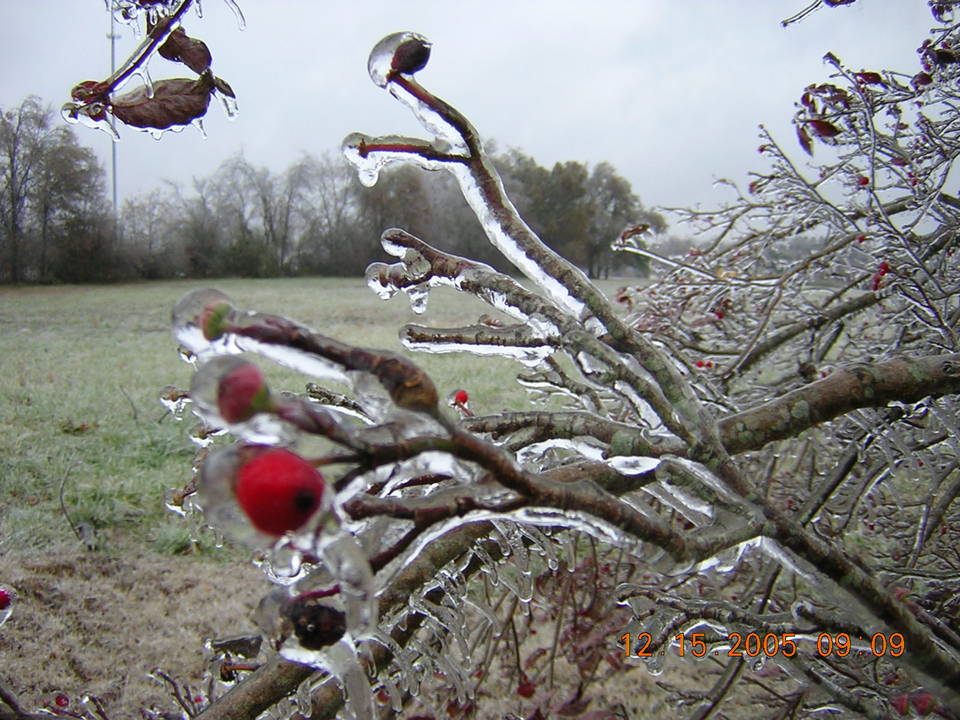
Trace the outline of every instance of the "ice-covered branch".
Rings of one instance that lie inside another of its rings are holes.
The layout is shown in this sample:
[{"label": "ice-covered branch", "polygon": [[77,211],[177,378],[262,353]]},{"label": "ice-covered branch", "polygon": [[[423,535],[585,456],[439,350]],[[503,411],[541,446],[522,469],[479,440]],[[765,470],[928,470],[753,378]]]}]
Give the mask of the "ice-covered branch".
[{"label": "ice-covered branch", "polygon": [[464,427],[475,432],[488,433],[495,439],[502,439],[517,431],[531,429],[536,431],[525,437],[529,443],[550,439],[571,438],[584,436],[593,438],[608,445],[610,455],[659,457],[665,454],[682,454],[686,448],[675,438],[654,435],[634,425],[612,421],[591,413],[581,412],[565,412],[525,411],[467,418],[461,421]]},{"label": "ice-covered branch", "polygon": [[444,252],[401,229],[393,228],[382,233],[381,242],[387,252],[401,259],[399,263],[390,266],[375,262],[368,267],[366,275],[368,284],[384,298],[398,291],[423,290],[444,284],[475,296],[497,309],[534,328],[556,333],[569,331],[575,327],[575,322],[539,294],[529,291],[509,276],[495,271],[488,265]]},{"label": "ice-covered branch", "polygon": [[396,407],[437,416],[439,412],[437,391],[431,379],[409,359],[394,353],[353,346],[323,335],[282,316],[237,311],[227,297],[217,291],[200,290],[186,295],[174,309],[174,332],[183,344],[196,354],[248,351],[256,352],[297,369],[324,377],[349,382],[349,373],[366,373],[373,377],[387,392]]},{"label": "ice-covered branch", "polygon": [[858,408],[883,406],[890,402],[915,402],[925,397],[936,397],[960,392],[960,354],[913,358],[902,357],[876,364],[860,364],[837,369],[826,378],[799,388],[771,401],[721,420],[720,427],[725,446],[732,455],[762,447],[767,443],[796,435],[813,426]]},{"label": "ice-covered branch", "polygon": [[481,355],[496,355],[511,358],[529,366],[538,366],[561,345],[559,337],[539,337],[525,325],[516,325],[505,327],[492,327],[484,325],[476,325],[457,328],[435,328],[412,324],[406,324],[400,328],[399,337],[404,346],[409,349],[434,353],[465,352]]},{"label": "ice-covered branch", "polygon": [[[425,66],[430,54],[430,42],[416,33],[397,33],[383,39],[372,51],[368,65],[371,78],[411,109],[423,125],[435,137],[431,147],[436,149],[452,146],[469,151],[469,163],[439,161],[433,157],[420,157],[416,163],[431,169],[447,168],[457,178],[464,196],[479,220],[490,242],[509,260],[526,275],[558,306],[596,335],[608,334],[616,351],[630,353],[653,377],[660,393],[674,409],[668,414],[682,421],[686,436],[696,438],[695,445],[712,456],[723,453],[707,416],[703,411],[687,381],[661,350],[628,327],[617,314],[607,299],[587,278],[582,271],[549,248],[525,223],[505,193],[500,176],[483,150],[476,131],[462,113],[431,93],[413,79],[412,75]],[[348,138],[345,144],[345,154],[357,167],[362,179],[372,184],[381,168],[390,163],[411,160],[408,152],[368,151],[378,141],[356,135]],[[672,425],[665,416],[665,407],[652,403],[666,423]]]}]

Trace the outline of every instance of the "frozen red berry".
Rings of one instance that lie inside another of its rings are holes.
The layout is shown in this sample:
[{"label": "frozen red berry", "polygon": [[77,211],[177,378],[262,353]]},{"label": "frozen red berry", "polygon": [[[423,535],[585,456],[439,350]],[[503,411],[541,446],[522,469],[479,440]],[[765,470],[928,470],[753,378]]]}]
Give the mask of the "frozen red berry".
[{"label": "frozen red berry", "polygon": [[70,703],[70,699],[66,694],[60,693],[55,696],[54,701],[55,705],[60,708],[66,708]]},{"label": "frozen red berry", "polygon": [[431,43],[422,36],[411,33],[404,41],[400,43],[394,52],[391,63],[391,69],[397,73],[414,74],[425,67],[431,54]]},{"label": "frozen red berry", "polygon": [[469,395],[467,391],[463,389],[459,389],[450,394],[447,401],[448,405],[458,411],[461,417],[469,417],[473,416],[473,412],[469,409]]},{"label": "frozen red berry", "polygon": [[910,700],[918,715],[922,717],[931,713],[936,707],[938,703],[935,697],[925,690],[920,689],[911,693]]},{"label": "frozen red berry", "polygon": [[205,307],[202,312],[199,321],[200,326],[204,336],[208,341],[216,340],[226,332],[227,321],[227,317],[232,309],[229,303],[225,301],[217,301]]},{"label": "frozen red berry", "polygon": [[857,181],[858,185],[862,186],[861,187],[869,185],[870,181],[868,180],[870,179],[865,176],[860,176]]},{"label": "frozen red berry", "polygon": [[536,689],[536,685],[525,676],[520,679],[522,680],[518,685],[517,694],[525,698],[531,698],[535,693]]},{"label": "frozen red berry", "polygon": [[301,528],[319,507],[324,493],[325,482],[319,471],[302,457],[286,449],[285,448],[257,448],[250,459],[242,465],[237,474],[235,492],[238,503],[255,528],[266,534],[277,536]]},{"label": "frozen red berry", "polygon": [[267,411],[271,408],[271,398],[269,389],[260,370],[251,363],[243,363],[227,372],[220,380],[217,389],[217,407],[222,418],[229,423],[239,423],[248,420],[257,413]]},{"label": "frozen red berry", "polygon": [[0,587],[0,612],[7,609],[12,603],[12,593],[8,590],[6,588]]},{"label": "frozen red berry", "polygon": [[346,630],[346,619],[343,612],[327,605],[321,597],[313,592],[288,599],[281,608],[282,633],[286,636],[294,635],[303,648],[318,650],[333,644],[343,636]]}]

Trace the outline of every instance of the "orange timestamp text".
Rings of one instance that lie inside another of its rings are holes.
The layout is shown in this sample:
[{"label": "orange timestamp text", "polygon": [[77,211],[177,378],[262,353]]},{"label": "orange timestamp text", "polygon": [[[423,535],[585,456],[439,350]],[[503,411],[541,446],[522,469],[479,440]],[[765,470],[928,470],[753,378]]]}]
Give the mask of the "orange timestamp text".
[{"label": "orange timestamp text", "polygon": [[[812,634],[800,637],[795,633],[727,633],[725,640],[718,641],[715,636],[711,638],[710,646],[722,645],[723,649],[710,650],[705,632],[695,632],[688,634],[676,634],[671,645],[680,657],[689,655],[700,658],[709,655],[725,655],[729,657],[772,657],[778,655],[789,658],[798,653],[798,641],[814,641]],[[815,637],[816,653],[822,657],[846,657],[850,655],[865,655],[899,657],[905,652],[904,636],[899,633],[876,633],[868,637],[852,637],[847,633],[821,633]],[[654,650],[652,634],[645,632],[635,634],[627,633],[619,637],[626,657],[651,657],[665,652]]]}]

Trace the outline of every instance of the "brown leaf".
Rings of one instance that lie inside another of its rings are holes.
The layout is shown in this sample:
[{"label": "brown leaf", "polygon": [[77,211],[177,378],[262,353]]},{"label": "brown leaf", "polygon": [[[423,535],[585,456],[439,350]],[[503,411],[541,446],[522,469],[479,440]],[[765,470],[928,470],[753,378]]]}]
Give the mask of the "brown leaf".
[{"label": "brown leaf", "polygon": [[232,98],[236,98],[235,92],[229,84],[221,78],[214,76],[213,80],[216,90],[226,96]]},{"label": "brown leaf", "polygon": [[211,66],[212,56],[206,44],[201,40],[187,36],[182,27],[177,27],[169,35],[166,40],[158,49],[158,53],[166,59],[177,62],[181,62],[195,72],[201,74]]},{"label": "brown leaf", "polygon": [[205,115],[214,86],[212,77],[208,72],[195,81],[182,78],[165,79],[154,83],[154,97],[148,97],[145,86],[119,96],[112,100],[112,113],[121,121],[128,125],[143,128],[165,129],[175,125],[185,125]]},{"label": "brown leaf", "polygon": [[920,72],[913,77],[910,84],[916,89],[929,85],[934,81],[931,75],[925,72]]},{"label": "brown leaf", "polygon": [[815,119],[806,121],[806,123],[813,131],[813,133],[819,137],[833,137],[841,133],[841,129],[828,121]]},{"label": "brown leaf", "polygon": [[883,85],[884,83],[882,77],[879,73],[871,71],[862,71],[855,74],[856,79],[863,84],[878,84]]}]

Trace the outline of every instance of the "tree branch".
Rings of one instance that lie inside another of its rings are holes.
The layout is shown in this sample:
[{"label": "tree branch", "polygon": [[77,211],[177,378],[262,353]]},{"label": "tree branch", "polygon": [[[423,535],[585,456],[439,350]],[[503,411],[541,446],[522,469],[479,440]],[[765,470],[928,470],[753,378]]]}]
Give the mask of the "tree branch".
[{"label": "tree branch", "polygon": [[892,401],[911,403],[927,397],[937,397],[960,392],[960,353],[916,358],[903,357],[875,364],[857,364],[838,369],[826,378],[794,390],[778,398],[738,414],[721,419],[720,428],[724,445],[732,455],[758,449],[771,442],[794,436],[815,425],[859,408],[883,406]]}]

